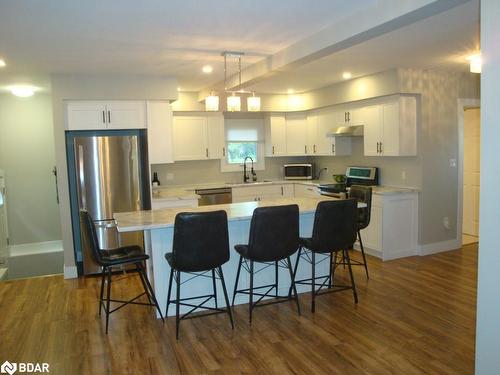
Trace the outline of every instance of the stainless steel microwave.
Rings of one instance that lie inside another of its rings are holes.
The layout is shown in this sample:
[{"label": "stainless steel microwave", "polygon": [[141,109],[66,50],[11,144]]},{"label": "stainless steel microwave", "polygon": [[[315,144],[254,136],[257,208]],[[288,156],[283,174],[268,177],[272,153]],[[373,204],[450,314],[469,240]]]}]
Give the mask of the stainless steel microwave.
[{"label": "stainless steel microwave", "polygon": [[314,164],[284,164],[284,178],[291,180],[310,180],[314,179]]}]

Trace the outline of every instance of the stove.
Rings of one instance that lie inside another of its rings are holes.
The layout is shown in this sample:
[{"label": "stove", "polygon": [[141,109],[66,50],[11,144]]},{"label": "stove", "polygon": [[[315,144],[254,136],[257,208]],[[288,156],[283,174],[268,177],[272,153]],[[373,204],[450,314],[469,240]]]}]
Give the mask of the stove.
[{"label": "stove", "polygon": [[350,186],[355,185],[362,185],[373,186],[378,185],[378,167],[348,167],[346,171],[346,183],[324,184],[319,185],[321,195],[330,196],[344,199],[347,198]]}]

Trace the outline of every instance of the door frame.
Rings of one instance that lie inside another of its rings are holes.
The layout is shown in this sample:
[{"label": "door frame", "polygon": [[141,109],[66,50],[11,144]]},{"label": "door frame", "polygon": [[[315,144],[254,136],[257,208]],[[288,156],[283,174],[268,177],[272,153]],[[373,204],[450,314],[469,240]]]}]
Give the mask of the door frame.
[{"label": "door frame", "polygon": [[458,172],[457,217],[457,240],[460,247],[462,247],[462,238],[463,216],[463,184],[464,162],[464,111],[467,109],[480,108],[480,99],[472,99],[458,99],[458,107],[457,111],[458,125]]}]

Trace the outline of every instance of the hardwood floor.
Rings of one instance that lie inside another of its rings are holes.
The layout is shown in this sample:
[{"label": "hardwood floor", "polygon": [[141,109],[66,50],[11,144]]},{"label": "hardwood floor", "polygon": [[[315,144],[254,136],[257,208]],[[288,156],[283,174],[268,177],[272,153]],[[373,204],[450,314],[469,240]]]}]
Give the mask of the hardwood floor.
[{"label": "hardwood floor", "polygon": [[[298,316],[292,302],[255,309],[253,326],[248,325],[246,304],[235,308],[235,331],[231,330],[226,314],[182,321],[180,342],[175,341],[175,319],[170,318],[165,325],[154,318],[153,309],[141,306],[128,306],[110,316],[110,335],[104,335],[104,319],[97,315],[98,278],[65,281],[59,276],[0,282],[0,361],[49,362],[51,374],[157,374],[196,373],[336,374],[473,374],[474,363],[477,245],[469,245],[460,250],[424,257],[413,257],[384,263],[375,258],[369,258],[371,280],[367,281],[362,267],[354,267],[360,302],[355,307],[350,291],[325,295],[317,298],[316,313],[310,314],[310,297],[305,294],[301,294],[302,316]],[[113,283],[114,296],[126,297],[134,294],[141,287],[137,275],[128,275]],[[342,270],[338,273],[347,279],[348,274]]]}]

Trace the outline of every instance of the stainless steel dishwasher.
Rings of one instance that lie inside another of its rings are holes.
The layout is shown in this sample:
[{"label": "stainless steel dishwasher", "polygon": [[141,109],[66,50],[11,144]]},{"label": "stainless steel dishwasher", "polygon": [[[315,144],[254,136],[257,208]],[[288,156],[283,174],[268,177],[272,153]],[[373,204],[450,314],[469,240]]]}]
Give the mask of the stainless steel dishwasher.
[{"label": "stainless steel dishwasher", "polygon": [[211,189],[199,189],[195,190],[196,194],[200,195],[198,202],[199,206],[213,205],[220,204],[225,204],[232,203],[232,188],[213,188]]}]

